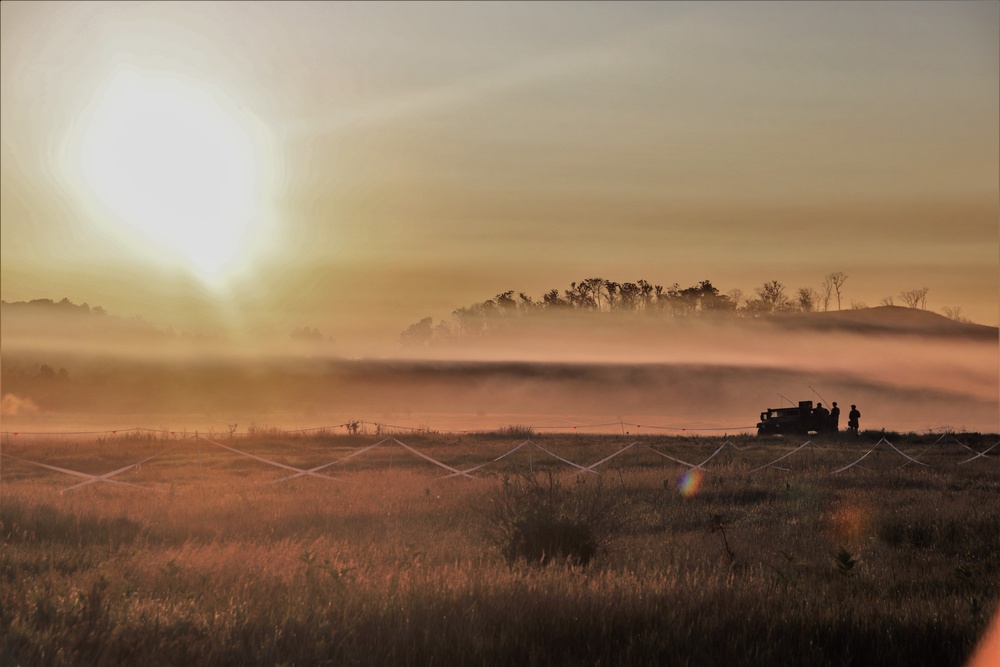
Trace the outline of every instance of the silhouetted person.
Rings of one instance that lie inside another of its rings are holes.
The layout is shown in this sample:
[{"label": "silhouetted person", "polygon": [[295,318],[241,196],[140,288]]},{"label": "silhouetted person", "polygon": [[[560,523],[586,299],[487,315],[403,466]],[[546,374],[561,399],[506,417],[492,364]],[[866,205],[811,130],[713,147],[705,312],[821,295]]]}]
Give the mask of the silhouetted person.
[{"label": "silhouetted person", "polygon": [[817,403],[812,415],[815,417],[816,429],[818,431],[824,430],[828,427],[830,414],[828,410],[822,406],[822,403]]},{"label": "silhouetted person", "polygon": [[840,410],[836,402],[832,402],[832,408],[830,412],[830,426],[833,431],[839,431],[839,422]]},{"label": "silhouetted person", "polygon": [[859,421],[861,414],[857,409],[856,405],[852,404],[848,422],[848,429],[854,433],[858,433],[859,429]]}]

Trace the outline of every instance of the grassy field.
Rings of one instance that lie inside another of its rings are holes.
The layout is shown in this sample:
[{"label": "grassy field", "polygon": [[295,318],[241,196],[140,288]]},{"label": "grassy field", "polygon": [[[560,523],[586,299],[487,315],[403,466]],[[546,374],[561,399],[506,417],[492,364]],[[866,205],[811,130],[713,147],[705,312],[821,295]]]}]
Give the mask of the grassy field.
[{"label": "grassy field", "polygon": [[[458,435],[296,435],[264,430],[254,437],[200,439],[129,433],[97,440],[7,437],[3,443],[0,525],[0,662],[6,665],[776,665],[960,665],[967,659],[1000,600],[1000,450],[958,465],[997,442],[998,436],[925,436],[867,433],[858,438],[798,440],[509,433]],[[562,551],[546,553],[547,564],[517,558],[511,533],[544,513],[585,530],[594,549],[587,566]],[[456,470],[493,462],[463,478],[413,453],[404,444]],[[87,479],[54,468],[104,475],[141,461],[140,465],[69,491]],[[587,467],[620,452],[587,473],[554,457]],[[692,475],[681,461],[697,464],[719,452]],[[336,461],[313,475],[283,478]]]}]

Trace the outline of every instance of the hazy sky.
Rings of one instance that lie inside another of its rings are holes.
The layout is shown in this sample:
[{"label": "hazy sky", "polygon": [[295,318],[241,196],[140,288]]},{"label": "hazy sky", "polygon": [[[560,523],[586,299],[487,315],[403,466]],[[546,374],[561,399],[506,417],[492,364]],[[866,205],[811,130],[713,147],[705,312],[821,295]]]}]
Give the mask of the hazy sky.
[{"label": "hazy sky", "polygon": [[409,323],[512,289],[535,296],[589,276],[687,286],[707,278],[723,290],[752,288],[775,278],[792,289],[817,285],[831,271],[845,271],[844,307],[927,286],[929,310],[958,306],[976,322],[997,325],[1000,279],[1000,4],[994,2],[782,3],[106,3],[4,3],[2,7],[2,167],[0,171],[2,299],[67,298],[184,329],[220,323],[251,332],[314,326],[341,340],[393,341]]}]

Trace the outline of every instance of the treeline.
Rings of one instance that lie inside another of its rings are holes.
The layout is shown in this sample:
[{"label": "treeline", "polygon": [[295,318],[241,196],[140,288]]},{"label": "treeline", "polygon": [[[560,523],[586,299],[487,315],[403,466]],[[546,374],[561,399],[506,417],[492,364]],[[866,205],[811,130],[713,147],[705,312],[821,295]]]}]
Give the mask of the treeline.
[{"label": "treeline", "polygon": [[126,336],[133,339],[147,341],[158,341],[182,339],[204,338],[184,333],[177,334],[172,328],[162,329],[139,316],[125,317],[110,315],[102,306],[91,306],[87,303],[77,304],[66,298],[57,301],[45,298],[14,302],[0,301],[0,325],[5,336],[48,334],[57,331],[64,331],[66,326],[72,326],[75,339],[87,335],[107,335]]},{"label": "treeline", "polygon": [[[66,298],[59,300],[45,298],[28,301],[9,302],[0,300],[0,321],[4,334],[13,336],[58,330],[55,325],[64,325],[70,322],[74,325],[74,334],[77,338],[84,333],[103,334],[121,334],[145,341],[149,340],[183,342],[219,342],[219,336],[205,333],[176,332],[173,327],[161,328],[138,316],[124,317],[109,314],[102,306],[91,306],[87,303],[77,304]],[[299,327],[291,330],[288,338],[301,345],[332,344],[335,340],[313,327]]]},{"label": "treeline", "polygon": [[27,312],[39,312],[70,315],[71,316],[95,316],[102,317],[108,315],[102,306],[91,307],[88,303],[76,304],[66,297],[57,302],[51,299],[35,299],[30,301],[8,302],[0,300],[0,308],[10,313]]},{"label": "treeline", "polygon": [[[642,279],[632,282],[618,282],[597,277],[571,283],[568,290],[551,289],[536,300],[523,292],[505,291],[490,299],[453,310],[451,319],[435,322],[429,316],[411,325],[401,333],[401,342],[408,346],[425,346],[481,337],[509,324],[514,318],[575,311],[617,313],[639,313],[667,317],[726,316],[756,318],[779,314],[827,311],[834,307],[839,311],[843,306],[843,287],[849,276],[841,272],[826,274],[818,288],[806,287],[790,290],[777,280],[766,282],[749,295],[737,288],[723,293],[708,279],[683,289],[677,282],[668,288]],[[899,298],[910,308],[925,308],[927,288],[901,292]],[[856,309],[868,307],[865,303],[851,302],[850,307]],[[894,297],[885,297],[880,305],[893,305]]]}]

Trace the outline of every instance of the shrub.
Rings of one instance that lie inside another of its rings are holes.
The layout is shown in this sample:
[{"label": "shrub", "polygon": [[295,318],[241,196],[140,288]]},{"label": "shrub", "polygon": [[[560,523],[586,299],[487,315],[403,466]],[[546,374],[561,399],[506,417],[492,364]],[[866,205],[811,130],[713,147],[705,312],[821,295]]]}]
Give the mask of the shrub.
[{"label": "shrub", "polygon": [[621,506],[599,479],[592,485],[579,476],[571,488],[564,487],[550,472],[544,475],[526,474],[511,478],[506,476],[486,501],[485,514],[491,538],[509,563],[523,560],[530,564],[544,565],[556,561],[581,566],[588,565],[611,534],[620,512]]},{"label": "shrub", "polygon": [[530,563],[546,564],[554,559],[564,560],[581,565],[587,565],[596,553],[597,546],[591,526],[568,518],[561,518],[548,511],[528,513],[514,522],[509,539],[503,547],[503,553],[509,562],[522,559]]}]

